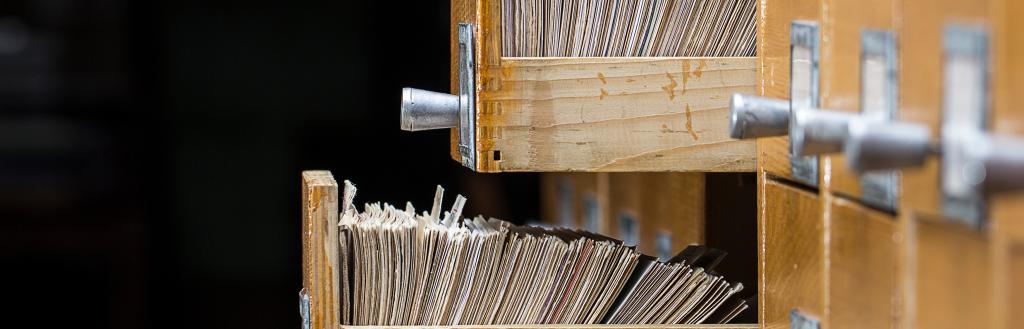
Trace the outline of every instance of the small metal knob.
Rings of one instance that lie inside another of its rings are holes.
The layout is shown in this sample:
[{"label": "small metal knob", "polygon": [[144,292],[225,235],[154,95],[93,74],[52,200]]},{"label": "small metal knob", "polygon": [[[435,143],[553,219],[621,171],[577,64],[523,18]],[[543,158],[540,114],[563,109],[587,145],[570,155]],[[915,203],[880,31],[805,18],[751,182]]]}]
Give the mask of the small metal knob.
[{"label": "small metal knob", "polygon": [[978,189],[986,193],[992,193],[1012,191],[1024,189],[1024,140],[1000,136],[984,135],[976,141],[969,144],[962,143],[969,160],[965,162],[961,170],[964,180]]},{"label": "small metal knob", "polygon": [[792,153],[799,156],[814,155],[839,152],[843,150],[843,145],[848,133],[848,124],[852,121],[859,121],[860,114],[824,110],[808,109],[802,109],[793,113],[789,136]]},{"label": "small metal knob", "polygon": [[931,141],[931,131],[924,125],[896,122],[886,122],[859,120],[853,120],[847,126],[848,136],[845,142],[845,152],[847,164],[852,171],[863,172],[921,166],[929,155],[933,153],[934,147]]},{"label": "small metal knob", "polygon": [[786,135],[789,129],[790,111],[790,103],[785,100],[739,94],[734,94],[731,99],[730,106],[730,137],[738,139],[745,139]]},{"label": "small metal knob", "polygon": [[459,96],[411,88],[403,88],[402,93],[401,118],[401,130],[416,131],[438,129],[454,128],[459,126]]}]

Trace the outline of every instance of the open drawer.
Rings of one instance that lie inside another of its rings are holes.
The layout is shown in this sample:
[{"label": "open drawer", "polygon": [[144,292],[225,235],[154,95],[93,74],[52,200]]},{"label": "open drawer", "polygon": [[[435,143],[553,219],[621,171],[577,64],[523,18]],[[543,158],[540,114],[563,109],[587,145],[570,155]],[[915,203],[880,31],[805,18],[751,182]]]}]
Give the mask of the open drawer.
[{"label": "open drawer", "polygon": [[[340,269],[338,236],[339,204],[339,191],[337,183],[329,171],[307,171],[302,173],[302,207],[303,211],[302,226],[302,289],[300,293],[300,311],[303,321],[303,328],[321,329],[347,327],[340,324]],[[724,325],[475,325],[451,326],[455,328],[561,328],[719,328],[737,329],[742,328],[758,328],[757,324],[728,324]]]},{"label": "open drawer", "polygon": [[755,167],[755,142],[729,138],[729,100],[732,93],[754,93],[757,82],[756,57],[502,57],[502,0],[454,0],[451,7],[452,27],[452,94],[446,102],[457,113],[445,125],[413,123],[415,115],[405,115],[410,108],[429,102],[426,95],[416,95],[408,89],[403,94],[403,128],[410,130],[452,127],[451,156],[466,166],[480,172],[549,171],[653,171],[752,172]]}]

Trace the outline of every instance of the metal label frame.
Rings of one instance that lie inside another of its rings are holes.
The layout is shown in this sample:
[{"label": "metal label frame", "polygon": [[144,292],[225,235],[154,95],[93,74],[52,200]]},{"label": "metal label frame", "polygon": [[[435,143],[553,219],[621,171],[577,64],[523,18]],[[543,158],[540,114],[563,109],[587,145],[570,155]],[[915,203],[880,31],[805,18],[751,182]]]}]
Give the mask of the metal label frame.
[{"label": "metal label frame", "polygon": [[940,179],[942,190],[943,214],[951,220],[963,223],[980,230],[984,225],[987,210],[983,193],[970,180],[967,173],[977,165],[968,154],[971,147],[978,147],[970,141],[977,140],[985,132],[990,115],[989,56],[989,35],[987,29],[981,26],[949,24],[943,30],[943,56],[942,149]]},{"label": "metal label frame", "polygon": [[656,254],[659,260],[659,261],[666,262],[670,260],[674,255],[675,251],[672,246],[673,244],[673,235],[671,231],[661,229],[657,231],[655,239]]},{"label": "metal label frame", "polygon": [[557,189],[558,199],[558,224],[563,227],[574,227],[575,217],[574,200],[575,190],[571,179],[567,177],[561,177],[559,180]]},{"label": "metal label frame", "polygon": [[582,200],[582,212],[581,216],[583,220],[583,226],[589,231],[593,232],[604,233],[601,227],[601,213],[596,196],[591,193],[587,193]]},{"label": "metal label frame", "polygon": [[816,319],[806,315],[802,313],[797,309],[792,309],[790,312],[790,329],[820,329],[820,321]]},{"label": "metal label frame", "polygon": [[[897,119],[898,104],[898,75],[896,42],[894,33],[890,31],[865,29],[861,33],[861,52],[860,56],[861,82],[861,118],[869,122],[888,122]],[[889,211],[895,211],[899,192],[898,187],[898,171],[892,171],[869,172],[861,175],[862,201],[868,205]]]},{"label": "metal label frame", "polygon": [[624,246],[636,246],[639,242],[639,224],[637,219],[633,214],[625,211],[619,213],[618,219],[619,233],[620,238]]},{"label": "metal label frame", "polygon": [[[793,21],[791,25],[791,41],[790,52],[791,56],[790,71],[790,132],[794,131],[794,115],[798,110],[815,109],[819,107],[819,64],[820,58],[819,29],[817,23],[805,21]],[[792,142],[790,144],[790,159],[792,175],[795,179],[805,184],[816,187],[818,186],[818,156],[797,156]],[[807,58],[798,57],[797,53],[807,51]],[[799,69],[806,66],[806,72]]]},{"label": "metal label frame", "polygon": [[302,323],[300,324],[303,329],[311,329],[311,304],[310,297],[306,289],[302,288],[299,293],[300,300],[299,307],[299,311]]},{"label": "metal label frame", "polygon": [[476,131],[475,127],[476,119],[476,61],[474,55],[475,44],[474,39],[475,28],[473,24],[465,23],[458,23],[458,35],[459,105],[459,151],[462,164],[476,171]]}]

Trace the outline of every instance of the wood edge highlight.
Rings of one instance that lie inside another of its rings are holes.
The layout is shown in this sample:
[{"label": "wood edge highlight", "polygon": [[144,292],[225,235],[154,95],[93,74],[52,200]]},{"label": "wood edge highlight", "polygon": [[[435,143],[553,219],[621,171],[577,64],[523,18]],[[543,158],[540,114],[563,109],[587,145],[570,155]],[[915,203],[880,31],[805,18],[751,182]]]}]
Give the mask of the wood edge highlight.
[{"label": "wood edge highlight", "polygon": [[302,172],[302,288],[309,298],[309,321],[312,329],[334,328],[338,326],[340,313],[340,302],[338,297],[339,279],[338,267],[339,263],[338,219],[339,213],[338,185],[330,171],[313,170]]}]

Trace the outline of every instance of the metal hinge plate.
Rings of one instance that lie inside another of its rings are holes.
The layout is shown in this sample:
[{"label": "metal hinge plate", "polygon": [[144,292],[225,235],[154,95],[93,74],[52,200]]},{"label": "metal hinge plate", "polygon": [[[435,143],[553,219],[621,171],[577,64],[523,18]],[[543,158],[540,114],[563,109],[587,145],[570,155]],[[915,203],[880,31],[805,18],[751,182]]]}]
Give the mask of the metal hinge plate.
[{"label": "metal hinge plate", "polygon": [[[863,119],[873,122],[889,122],[897,118],[898,80],[896,44],[895,36],[891,31],[871,30],[864,30],[861,34],[861,114]],[[898,192],[898,171],[891,171],[869,172],[861,175],[862,200],[865,204],[889,211],[895,211]]]},{"label": "metal hinge plate", "polygon": [[[819,32],[817,23],[802,21],[794,21],[791,26],[791,56],[790,79],[790,132],[795,131],[793,114],[800,110],[815,109],[819,107]],[[791,141],[790,158],[792,175],[796,180],[811,186],[818,187],[818,156],[797,156]]]},{"label": "metal hinge plate", "polygon": [[475,141],[476,103],[476,85],[475,81],[476,71],[474,52],[475,47],[474,36],[474,25],[467,23],[458,23],[458,45],[459,95],[459,151],[462,164],[476,171],[476,145]]},{"label": "metal hinge plate", "polygon": [[986,210],[983,194],[972,183],[971,168],[980,164],[972,163],[968,148],[976,146],[967,141],[976,138],[986,130],[989,113],[989,40],[988,33],[983,27],[963,25],[949,25],[944,29],[943,80],[943,107],[941,172],[940,176],[943,196],[943,211],[945,216],[951,219],[979,229],[983,227]]}]

